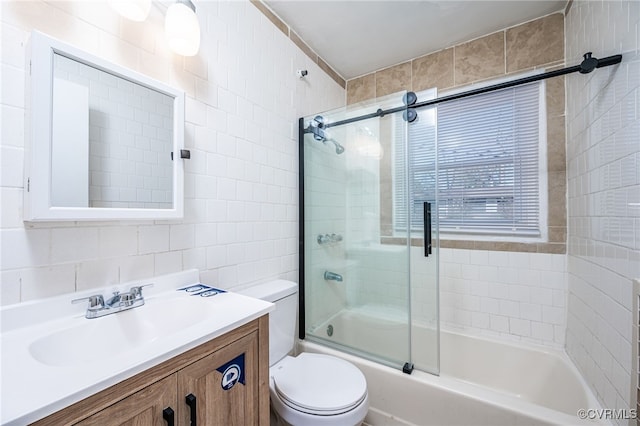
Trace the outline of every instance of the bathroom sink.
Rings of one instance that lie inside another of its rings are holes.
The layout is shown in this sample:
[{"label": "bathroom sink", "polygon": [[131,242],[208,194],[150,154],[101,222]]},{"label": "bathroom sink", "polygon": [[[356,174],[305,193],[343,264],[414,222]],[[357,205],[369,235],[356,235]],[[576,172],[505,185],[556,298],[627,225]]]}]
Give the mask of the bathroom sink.
[{"label": "bathroom sink", "polygon": [[[204,297],[185,291],[175,291],[199,285],[199,270],[192,269],[147,279],[143,281],[129,282],[0,307],[0,336],[2,409],[0,413],[0,424],[10,426],[30,424],[188,351],[204,344],[266,314],[273,309],[273,304],[232,292],[217,293]],[[85,318],[89,302],[75,303],[70,301],[97,295],[108,295],[115,291],[125,294],[134,287],[151,282],[155,285],[144,289],[144,305],[94,318]]]},{"label": "bathroom sink", "polygon": [[68,326],[41,337],[31,343],[28,351],[38,362],[52,366],[65,366],[111,359],[126,356],[128,352],[162,337],[166,337],[200,322],[206,319],[212,308],[198,297],[191,297],[180,294],[181,297],[149,300],[143,306],[96,319],[74,318]]}]

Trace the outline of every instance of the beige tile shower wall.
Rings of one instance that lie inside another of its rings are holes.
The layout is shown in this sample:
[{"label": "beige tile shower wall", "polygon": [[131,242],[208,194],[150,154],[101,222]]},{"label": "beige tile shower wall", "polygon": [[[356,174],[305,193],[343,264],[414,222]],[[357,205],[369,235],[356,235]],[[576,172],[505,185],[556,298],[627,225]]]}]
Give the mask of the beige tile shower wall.
[{"label": "beige tile shower wall", "polygon": [[[169,52],[163,33],[165,5],[155,4],[145,23],[135,23],[119,17],[105,2],[14,1],[1,3],[2,41],[2,93],[0,97],[2,124],[0,183],[1,303],[6,304],[194,268],[200,270],[205,281],[229,287],[278,277],[297,280],[298,260],[298,200],[297,117],[344,105],[345,91],[250,2],[197,2],[197,13],[202,32],[200,54],[187,59]],[[191,159],[185,163],[185,220],[137,222],[101,222],[25,225],[22,218],[26,41],[34,28],[116,63],[178,87],[186,92],[186,147],[191,150]],[[295,74],[296,69],[309,69],[309,75],[302,81]]]},{"label": "beige tile shower wall", "polygon": [[[564,18],[562,13],[557,13],[491,34],[385,69],[347,81],[347,103],[351,104],[405,90],[417,92],[435,87],[441,92],[485,80],[499,78],[532,70],[537,68],[554,69],[564,65]],[[539,253],[566,253],[566,182],[564,96],[564,76],[546,80],[547,122],[548,216],[548,243],[528,243],[446,240],[441,241],[441,247],[478,250],[513,251]],[[384,200],[391,200],[390,194],[381,194],[382,211],[392,209],[390,202],[384,205]]]},{"label": "beige tile shower wall", "polygon": [[[569,223],[568,274],[568,316],[566,349],[605,409],[636,409],[637,387],[637,360],[632,357],[637,341],[632,338],[634,326],[632,310],[634,294],[632,280],[640,275],[640,1],[574,1],[566,18],[566,45],[568,61],[577,61],[585,51],[592,51],[597,58],[622,53],[623,61],[619,65],[597,70],[591,74],[567,76],[568,217]],[[619,424],[629,424],[624,420],[615,420]]]}]

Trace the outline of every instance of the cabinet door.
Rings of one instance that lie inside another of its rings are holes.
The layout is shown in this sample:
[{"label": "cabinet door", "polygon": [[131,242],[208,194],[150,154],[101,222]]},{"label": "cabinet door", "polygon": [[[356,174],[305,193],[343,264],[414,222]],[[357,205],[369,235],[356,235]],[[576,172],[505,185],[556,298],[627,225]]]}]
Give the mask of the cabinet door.
[{"label": "cabinet door", "polygon": [[80,426],[167,426],[167,422],[163,418],[163,410],[169,406],[176,412],[177,400],[177,378],[174,374],[143,389],[76,424]]},{"label": "cabinet door", "polygon": [[197,425],[202,426],[222,425],[227,426],[244,426],[255,425],[259,424],[258,332],[253,332],[229,345],[186,367],[178,372],[178,394],[179,404],[178,415],[180,425],[189,425],[191,421],[192,410],[185,399],[189,397],[192,404],[195,397],[195,409]]}]

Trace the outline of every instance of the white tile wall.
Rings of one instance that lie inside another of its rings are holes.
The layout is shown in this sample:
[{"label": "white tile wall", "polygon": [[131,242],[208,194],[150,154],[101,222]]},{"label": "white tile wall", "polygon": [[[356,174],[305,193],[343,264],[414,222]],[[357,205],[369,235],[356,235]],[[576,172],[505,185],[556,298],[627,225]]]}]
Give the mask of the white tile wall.
[{"label": "white tile wall", "polygon": [[[184,58],[168,51],[163,32],[163,7],[154,7],[145,23],[135,23],[119,17],[105,2],[10,1],[1,3],[2,53],[2,92],[0,99],[2,125],[0,191],[1,201],[0,303],[4,304],[138,279],[194,267],[200,268],[204,281],[228,287],[280,277],[297,281],[297,117],[344,105],[345,91],[320,69],[248,1],[198,2],[198,16],[202,32],[201,52],[194,58]],[[185,217],[184,221],[25,225],[22,221],[22,183],[24,135],[24,79],[26,44],[33,28],[116,63],[178,87],[187,92],[185,143],[193,158],[185,166]],[[310,73],[303,81],[295,75],[295,69],[307,69]]]},{"label": "white tile wall", "polygon": [[569,279],[567,335],[566,349],[605,408],[618,409],[635,408],[637,367],[632,360],[633,331],[632,310],[633,292],[632,279],[640,276],[640,209],[637,204],[640,196],[640,3],[636,1],[574,1],[566,20],[566,57],[569,62],[578,61],[583,53],[591,50],[597,58],[622,53],[624,61],[619,65],[599,70],[587,75],[574,74],[566,78],[568,178],[568,269]]},{"label": "white tile wall", "polygon": [[454,249],[440,249],[440,318],[443,327],[477,334],[558,347],[564,347],[566,320],[566,256],[561,254],[525,253]]}]

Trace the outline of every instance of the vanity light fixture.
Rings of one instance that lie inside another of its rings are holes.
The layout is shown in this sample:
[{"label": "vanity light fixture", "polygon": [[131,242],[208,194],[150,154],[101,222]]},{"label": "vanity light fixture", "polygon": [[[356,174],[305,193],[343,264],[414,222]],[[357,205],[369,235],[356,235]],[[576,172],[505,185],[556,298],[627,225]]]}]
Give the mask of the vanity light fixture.
[{"label": "vanity light fixture", "polygon": [[165,33],[170,49],[174,52],[184,56],[193,56],[198,53],[200,42],[200,26],[195,11],[195,5],[189,0],[178,0],[168,7],[165,18]]},{"label": "vanity light fixture", "polygon": [[109,5],[122,16],[128,19],[139,22],[145,21],[149,14],[151,6],[151,0],[110,0]]}]

